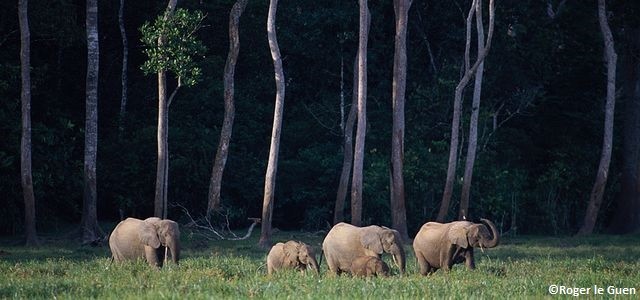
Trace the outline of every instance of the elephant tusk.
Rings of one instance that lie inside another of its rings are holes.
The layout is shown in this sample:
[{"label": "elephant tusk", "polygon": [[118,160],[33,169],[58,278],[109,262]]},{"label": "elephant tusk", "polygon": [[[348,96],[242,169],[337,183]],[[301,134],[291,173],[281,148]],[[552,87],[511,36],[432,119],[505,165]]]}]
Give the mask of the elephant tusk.
[{"label": "elephant tusk", "polygon": [[480,244],[480,249],[483,254],[484,252],[484,248],[482,244]]},{"label": "elephant tusk", "polygon": [[392,255],[392,259],[394,263],[394,264],[398,265],[398,263],[394,255]]},{"label": "elephant tusk", "polygon": [[163,265],[164,263],[166,266],[168,259],[168,247],[165,247],[165,252]]}]

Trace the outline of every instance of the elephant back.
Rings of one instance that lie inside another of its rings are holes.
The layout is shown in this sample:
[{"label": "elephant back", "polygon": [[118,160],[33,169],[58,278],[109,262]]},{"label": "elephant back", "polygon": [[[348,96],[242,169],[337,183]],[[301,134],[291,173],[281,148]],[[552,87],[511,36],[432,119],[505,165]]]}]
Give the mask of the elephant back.
[{"label": "elephant back", "polygon": [[328,233],[323,242],[323,251],[331,253],[332,252],[342,252],[342,253],[353,257],[349,258],[352,260],[356,257],[365,255],[361,242],[361,228],[353,225],[341,222],[335,225]]},{"label": "elephant back", "polygon": [[427,231],[437,229],[439,229],[446,225],[445,224],[437,222],[428,222],[424,224],[423,225],[420,230],[421,231]]}]

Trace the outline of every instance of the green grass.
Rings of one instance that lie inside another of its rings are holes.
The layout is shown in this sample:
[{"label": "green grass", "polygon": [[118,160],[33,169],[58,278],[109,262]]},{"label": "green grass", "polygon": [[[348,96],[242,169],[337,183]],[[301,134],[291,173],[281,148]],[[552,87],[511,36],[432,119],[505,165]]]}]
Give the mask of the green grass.
[{"label": "green grass", "polygon": [[[548,289],[551,284],[590,288],[596,285],[605,288],[605,297],[612,298],[606,292],[607,286],[635,288],[638,294],[618,298],[638,299],[640,290],[640,236],[595,236],[586,238],[546,237],[528,237],[504,238],[498,248],[476,251],[477,269],[469,272],[463,265],[456,265],[450,273],[439,271],[427,277],[419,276],[412,248],[407,246],[407,275],[364,279],[347,276],[334,277],[327,274],[326,263],[322,262],[320,275],[298,273],[293,271],[282,272],[270,277],[266,276],[265,252],[256,247],[257,234],[244,241],[199,241],[196,235],[183,232],[183,255],[180,266],[169,265],[158,271],[141,262],[124,264],[110,264],[108,247],[81,247],[75,241],[47,239],[41,248],[30,249],[16,245],[18,241],[0,238],[0,298],[42,298],[75,299],[81,298],[136,299],[174,298],[205,299],[267,298],[272,299],[413,299],[448,298],[457,299],[480,298],[521,298],[560,297],[549,294]],[[302,240],[318,248],[324,236],[296,232],[278,232],[273,241]],[[590,298],[596,297],[590,291]]]}]

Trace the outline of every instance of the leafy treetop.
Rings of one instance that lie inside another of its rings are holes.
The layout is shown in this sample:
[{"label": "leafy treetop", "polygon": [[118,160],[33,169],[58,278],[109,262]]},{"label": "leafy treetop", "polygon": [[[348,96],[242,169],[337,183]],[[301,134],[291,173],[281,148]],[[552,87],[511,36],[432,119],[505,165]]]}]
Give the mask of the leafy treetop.
[{"label": "leafy treetop", "polygon": [[[192,86],[200,80],[202,73],[201,69],[193,59],[198,56],[204,56],[206,48],[202,43],[195,35],[196,31],[200,28],[205,16],[201,11],[196,11],[192,12],[186,9],[177,9],[174,15],[166,20],[163,15],[158,16],[153,23],[145,22],[140,29],[145,47],[144,53],[148,56],[148,60],[144,62],[141,68],[147,74],[156,73],[160,71],[170,71],[176,74],[183,85]],[[163,39],[163,43],[159,43],[161,36]]]}]

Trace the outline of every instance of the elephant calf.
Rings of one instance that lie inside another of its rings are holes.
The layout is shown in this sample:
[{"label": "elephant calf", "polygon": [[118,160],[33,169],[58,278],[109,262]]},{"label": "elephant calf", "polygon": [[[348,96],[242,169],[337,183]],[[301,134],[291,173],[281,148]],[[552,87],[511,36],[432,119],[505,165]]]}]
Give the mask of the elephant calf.
[{"label": "elephant calf", "polygon": [[311,267],[316,273],[319,273],[319,269],[313,249],[308,245],[302,242],[294,241],[288,241],[285,243],[278,243],[272,247],[267,257],[267,270],[269,275],[280,269],[287,268],[300,270],[302,273],[307,267]]},{"label": "elephant calf", "polygon": [[385,276],[385,277],[389,275],[389,266],[381,259],[377,257],[373,256],[361,256],[352,261],[350,273],[355,276],[371,277],[369,276]]}]

